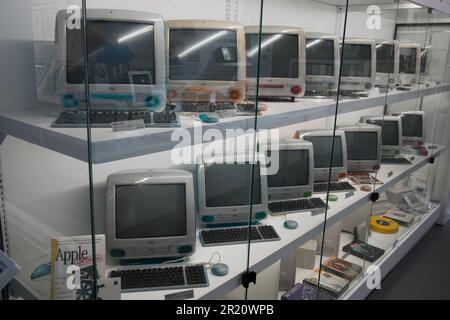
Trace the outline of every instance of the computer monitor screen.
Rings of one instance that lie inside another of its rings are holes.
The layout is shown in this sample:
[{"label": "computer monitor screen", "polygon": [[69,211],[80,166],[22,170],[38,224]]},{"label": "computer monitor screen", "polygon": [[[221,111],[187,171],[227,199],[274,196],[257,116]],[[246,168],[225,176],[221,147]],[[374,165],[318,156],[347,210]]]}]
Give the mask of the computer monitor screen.
[{"label": "computer monitor screen", "polygon": [[334,68],[334,41],[326,39],[314,39],[306,39],[306,75],[330,76],[334,76],[335,71]]},{"label": "computer monitor screen", "polygon": [[394,45],[390,44],[383,44],[383,43],[377,45],[376,56],[376,60],[377,62],[376,67],[376,71],[380,73],[385,73],[392,74],[394,71],[394,60],[395,54],[394,49]]},{"label": "computer monitor screen", "polygon": [[407,48],[401,47],[400,50],[399,69],[400,73],[415,74],[416,72],[416,59],[417,49],[415,48]]},{"label": "computer monitor screen", "polygon": [[139,238],[152,238],[178,236],[182,236],[186,235],[186,195],[185,184],[136,184],[134,185],[117,185],[115,189],[116,225],[116,238],[120,239]]},{"label": "computer monitor screen", "polygon": [[[313,145],[314,155],[314,168],[329,168],[332,152],[332,136],[311,136],[309,135],[304,137],[304,140],[310,141]],[[332,167],[343,167],[342,140],[340,136],[335,136],[333,154]]]},{"label": "computer monitor screen", "polygon": [[279,166],[278,172],[276,174],[267,176],[269,188],[283,187],[300,186],[309,185],[309,150],[279,150],[278,160]]},{"label": "computer monitor screen", "polygon": [[346,131],[347,155],[347,160],[356,160],[361,161],[378,160],[378,133],[376,132],[350,131]]},{"label": "computer monitor screen", "polygon": [[422,115],[412,114],[406,114],[402,115],[402,132],[403,136],[408,137],[422,137],[423,135],[423,119]]},{"label": "computer monitor screen", "polygon": [[176,80],[236,81],[238,73],[237,38],[236,31],[225,29],[206,29],[182,28],[184,29],[171,28],[169,35],[169,80]]},{"label": "computer monitor screen", "polygon": [[[299,45],[298,43],[299,39],[298,35],[288,34],[263,34],[261,40],[260,69],[259,73],[260,77],[279,78],[298,78],[299,70]],[[259,34],[246,34],[247,69],[247,77],[257,78],[258,56]]]},{"label": "computer monitor screen", "polygon": [[371,45],[361,44],[344,44],[343,56],[342,67],[342,76],[347,77],[371,77]]},{"label": "computer monitor screen", "polygon": [[[250,193],[252,174],[252,164],[239,163],[237,164],[211,164],[205,166],[205,193],[206,207],[216,207],[241,206],[250,204]],[[259,164],[255,164],[254,168],[253,189],[252,204],[258,204],[262,203],[261,194],[261,189],[260,168]]]},{"label": "computer monitor screen", "polygon": [[[88,62],[88,73],[89,83],[102,84],[129,84],[150,85],[155,83],[155,58],[154,27],[152,23],[95,20],[88,20],[86,25]],[[66,29],[66,76],[68,84],[80,84],[84,82],[84,72],[85,68],[84,49],[81,29]],[[139,72],[140,76],[132,76],[133,72]]]},{"label": "computer monitor screen", "polygon": [[382,127],[382,145],[385,146],[396,146],[400,144],[399,141],[399,123],[398,121],[380,120],[369,120],[369,123],[371,123]]},{"label": "computer monitor screen", "polygon": [[427,60],[428,49],[422,49],[421,52],[420,70],[420,73],[424,74],[426,70],[426,66]]}]

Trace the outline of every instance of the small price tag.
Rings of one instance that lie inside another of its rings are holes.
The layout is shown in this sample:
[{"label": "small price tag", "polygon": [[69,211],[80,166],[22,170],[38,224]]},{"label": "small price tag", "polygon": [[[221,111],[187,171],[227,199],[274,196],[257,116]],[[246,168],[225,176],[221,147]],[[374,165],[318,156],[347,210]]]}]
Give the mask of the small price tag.
[{"label": "small price tag", "polygon": [[129,131],[133,130],[144,129],[145,128],[145,124],[143,119],[138,119],[136,120],[131,120],[116,122],[111,123],[111,128],[112,126],[113,131]]},{"label": "small price tag", "polygon": [[353,196],[354,196],[354,191],[351,191],[345,194],[345,198],[347,199]]},{"label": "small price tag", "polygon": [[191,288],[191,290],[188,290],[170,294],[165,295],[165,300],[182,300],[189,299],[194,297],[194,292]]}]

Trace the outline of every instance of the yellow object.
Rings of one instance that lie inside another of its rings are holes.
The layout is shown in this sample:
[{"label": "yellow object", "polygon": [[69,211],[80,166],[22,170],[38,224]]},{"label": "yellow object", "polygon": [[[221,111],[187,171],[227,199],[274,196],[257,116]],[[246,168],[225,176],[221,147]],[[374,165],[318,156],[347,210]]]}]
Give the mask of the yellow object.
[{"label": "yellow object", "polygon": [[395,221],[391,219],[385,217],[379,216],[372,216],[370,220],[370,229],[376,232],[387,234],[392,234],[398,232],[399,228],[399,224]]}]

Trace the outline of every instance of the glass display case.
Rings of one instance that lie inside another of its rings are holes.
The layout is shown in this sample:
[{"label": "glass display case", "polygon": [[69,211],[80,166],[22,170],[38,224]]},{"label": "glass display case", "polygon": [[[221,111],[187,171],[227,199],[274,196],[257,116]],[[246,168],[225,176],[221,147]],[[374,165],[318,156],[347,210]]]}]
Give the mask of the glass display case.
[{"label": "glass display case", "polygon": [[446,223],[450,188],[448,172],[450,77],[450,7],[424,7],[419,1],[301,0],[132,0],[128,1],[86,0],[3,0],[0,6],[0,52],[2,56],[0,78],[0,249],[21,268],[3,292],[8,299],[225,299],[310,300],[365,299],[380,282],[435,223]]}]

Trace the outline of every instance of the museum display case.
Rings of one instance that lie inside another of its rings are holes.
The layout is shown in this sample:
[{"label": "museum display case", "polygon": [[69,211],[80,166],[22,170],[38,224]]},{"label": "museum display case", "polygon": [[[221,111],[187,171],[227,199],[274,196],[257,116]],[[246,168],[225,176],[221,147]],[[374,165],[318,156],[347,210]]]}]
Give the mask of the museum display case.
[{"label": "museum display case", "polygon": [[0,51],[1,55],[0,93],[0,249],[21,268],[3,292],[5,299],[109,299],[166,300],[173,299],[304,300],[365,299],[435,223],[446,223],[450,190],[448,171],[450,80],[450,7],[406,1],[324,0],[131,0],[126,2],[107,0],[4,0],[0,6]]}]

